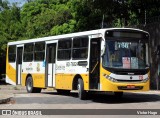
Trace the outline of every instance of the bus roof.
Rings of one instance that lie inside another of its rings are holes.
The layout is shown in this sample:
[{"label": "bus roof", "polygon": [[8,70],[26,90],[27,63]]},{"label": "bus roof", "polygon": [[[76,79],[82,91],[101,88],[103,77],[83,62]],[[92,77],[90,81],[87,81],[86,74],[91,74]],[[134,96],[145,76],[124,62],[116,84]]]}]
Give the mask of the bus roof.
[{"label": "bus roof", "polygon": [[102,34],[106,32],[104,31],[111,30],[121,29],[126,30],[124,29],[128,30],[132,30],[139,31],[146,33],[149,33],[147,32],[139,29],[131,28],[107,28],[103,29],[100,29],[88,31],[79,32],[66,34],[53,36],[44,37],[31,39],[23,40],[19,41],[9,42],[8,45],[17,45],[21,44],[30,43],[44,41],[56,40],[61,39],[73,37],[84,36],[88,35],[99,34],[101,33]]}]

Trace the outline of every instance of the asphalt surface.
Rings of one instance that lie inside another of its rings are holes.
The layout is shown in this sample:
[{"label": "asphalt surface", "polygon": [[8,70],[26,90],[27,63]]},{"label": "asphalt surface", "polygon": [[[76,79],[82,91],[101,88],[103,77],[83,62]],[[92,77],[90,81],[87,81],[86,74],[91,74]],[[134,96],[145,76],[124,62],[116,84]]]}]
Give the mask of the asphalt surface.
[{"label": "asphalt surface", "polygon": [[89,104],[96,103],[113,104],[119,104],[136,103],[154,102],[160,102],[160,95],[149,93],[151,94],[133,93],[124,93],[124,96],[121,98],[116,98],[114,95],[110,94],[92,94],[88,95],[88,99],[84,100],[79,100],[81,99],[77,98],[77,94],[76,92],[72,92],[68,95],[60,95],[55,91],[51,92],[43,92],[38,95],[39,94],[30,94],[28,95],[25,91],[24,93],[20,93],[16,94],[14,98],[12,100],[16,101],[15,102],[15,104],[35,104],[33,103],[40,104]]},{"label": "asphalt surface", "polygon": [[[61,95],[56,92],[56,91],[48,89],[42,90],[42,92],[40,93],[27,93],[25,87],[9,85],[5,84],[1,84],[0,87],[0,95],[9,95],[11,98],[11,100],[6,102],[7,103],[0,104],[0,109],[143,109],[160,109],[160,91],[154,91],[135,93],[124,93],[124,96],[120,99],[116,98],[112,93],[103,93],[99,94],[95,93],[90,93],[87,100],[81,100],[77,97],[77,93],[78,92],[74,91],[67,95]],[[95,118],[97,117],[101,118],[102,116],[89,116],[83,116],[85,118],[91,117]],[[61,118],[66,118],[66,117],[70,118],[74,117],[76,116],[73,116],[57,116]],[[109,116],[107,117],[114,118],[119,118],[119,116]],[[145,116],[145,118],[149,118],[151,117]],[[123,118],[128,118],[125,116],[123,116]],[[81,116],[77,116],[75,117],[81,117],[83,117]],[[134,116],[128,116],[131,118]],[[42,117],[37,116],[40,118]]]},{"label": "asphalt surface", "polygon": [[95,103],[112,104],[124,104],[139,103],[141,104],[146,103],[150,103],[155,102],[159,103],[160,101],[160,91],[154,91],[135,93],[124,93],[123,97],[121,98],[117,98],[112,94],[114,93],[99,93],[101,94],[95,93],[89,93],[86,100],[80,100],[77,96],[77,92],[71,92],[71,93],[67,95],[63,95],[59,94],[55,91],[46,89],[44,91],[43,89],[41,93],[27,93],[25,87],[9,85],[0,83],[2,84],[0,86],[0,94],[6,96],[6,98],[11,98],[12,101],[15,101],[11,103],[14,104],[91,104]]}]

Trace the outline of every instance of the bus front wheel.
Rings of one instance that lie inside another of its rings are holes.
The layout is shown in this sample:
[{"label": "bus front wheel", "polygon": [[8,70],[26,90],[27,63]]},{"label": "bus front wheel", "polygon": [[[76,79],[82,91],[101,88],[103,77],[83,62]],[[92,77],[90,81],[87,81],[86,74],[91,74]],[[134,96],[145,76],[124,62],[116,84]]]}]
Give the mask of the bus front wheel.
[{"label": "bus front wheel", "polygon": [[27,76],[26,86],[27,92],[30,93],[40,93],[41,92],[41,88],[37,88],[33,87],[33,80],[31,76],[29,76],[28,78]]},{"label": "bus front wheel", "polygon": [[78,83],[77,87],[78,91],[78,97],[82,100],[86,99],[86,94],[87,94],[85,90],[84,89],[84,84],[82,79],[78,79]]}]

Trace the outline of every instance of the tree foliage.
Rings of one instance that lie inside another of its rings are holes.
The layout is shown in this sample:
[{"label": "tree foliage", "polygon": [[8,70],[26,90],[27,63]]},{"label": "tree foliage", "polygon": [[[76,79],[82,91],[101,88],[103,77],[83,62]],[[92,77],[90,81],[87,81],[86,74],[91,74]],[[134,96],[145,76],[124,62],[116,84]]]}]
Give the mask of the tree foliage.
[{"label": "tree foliage", "polygon": [[11,5],[8,1],[0,0],[0,55],[5,55],[6,47],[7,42],[12,41],[27,39],[46,36],[64,34],[74,32],[89,30],[97,29],[102,28],[102,20],[103,22],[103,27],[118,27],[136,25],[145,22],[145,14],[148,18],[159,15],[160,11],[160,2],[157,0],[28,0],[21,8],[15,3]]}]

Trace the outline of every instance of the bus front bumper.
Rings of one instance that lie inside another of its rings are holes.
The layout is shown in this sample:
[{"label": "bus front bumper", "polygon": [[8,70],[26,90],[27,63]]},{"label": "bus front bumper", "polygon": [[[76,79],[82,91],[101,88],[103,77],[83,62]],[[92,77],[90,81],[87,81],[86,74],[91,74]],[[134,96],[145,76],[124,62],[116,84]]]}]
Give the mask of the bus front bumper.
[{"label": "bus front bumper", "polygon": [[140,82],[135,83],[133,82],[113,82],[105,78],[103,79],[105,80],[101,81],[100,88],[101,91],[112,91],[116,92],[114,91],[119,92],[129,92],[133,91],[131,92],[149,91],[150,89],[150,83],[149,79],[148,81],[144,83]]}]

